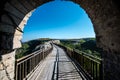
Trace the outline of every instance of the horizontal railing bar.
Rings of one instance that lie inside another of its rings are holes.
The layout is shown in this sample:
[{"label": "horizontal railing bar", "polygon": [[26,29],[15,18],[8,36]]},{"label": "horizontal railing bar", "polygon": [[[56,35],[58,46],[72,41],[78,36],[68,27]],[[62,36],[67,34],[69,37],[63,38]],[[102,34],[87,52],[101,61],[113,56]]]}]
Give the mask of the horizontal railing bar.
[{"label": "horizontal railing bar", "polygon": [[94,62],[99,63],[97,64],[101,64],[100,61],[97,61],[85,55],[83,55],[84,57],[89,59],[93,61]]},{"label": "horizontal railing bar", "polygon": [[[78,53],[77,51],[77,54],[81,54],[79,55],[86,57],[84,58],[87,58],[91,60],[98,63],[99,65],[102,60],[103,59],[99,59],[93,58],[89,56],[82,54]],[[86,52],[86,54],[87,54],[87,53]]]},{"label": "horizontal railing bar", "polygon": [[[43,49],[45,50],[40,50],[33,52],[33,53],[26,56],[22,58],[16,60],[16,67],[18,67],[18,69],[16,69],[16,77],[15,75],[16,80],[19,79],[17,80],[22,80],[26,79],[29,74],[30,77],[31,74],[29,73],[33,73],[31,72],[35,70],[35,69],[39,64],[41,60],[45,59],[45,58],[48,54],[49,53],[52,51],[53,47],[52,45],[51,48]],[[23,70],[22,72],[20,71]],[[44,54],[44,58],[43,56]],[[25,69],[25,73],[24,71]],[[40,57],[41,56],[43,57]]]},{"label": "horizontal railing bar", "polygon": [[80,55],[85,57],[86,58],[99,64],[102,64],[100,63],[102,60],[103,59],[99,60],[95,59],[83,54],[78,53],[76,54],[80,54]]},{"label": "horizontal railing bar", "polygon": [[103,65],[103,62],[102,64],[103,60],[104,59],[97,57],[96,57],[90,54],[85,53],[87,52],[80,51],[77,49],[72,49],[63,45],[57,44],[55,45],[57,45],[64,49],[69,57],[76,61],[80,66],[77,67],[81,68],[82,71],[83,69],[83,75],[85,72],[85,76],[88,76],[85,78],[89,78],[91,80],[103,80],[103,74],[104,76],[103,71],[103,67],[102,69]]},{"label": "horizontal railing bar", "polygon": [[93,58],[101,61],[102,59],[94,56],[86,53],[86,52],[81,51],[77,49],[75,49],[75,52],[79,53],[83,53],[83,55],[86,55]]},{"label": "horizontal railing bar", "polygon": [[[91,60],[96,62],[99,63],[101,63],[99,62],[103,60],[103,59],[96,57],[92,55],[86,53],[82,51],[80,51],[77,49],[72,49],[66,46],[62,45],[60,46],[62,46],[70,50],[70,51],[74,51],[79,54],[84,55],[84,57],[91,59]],[[81,53],[80,54],[80,52],[81,52]],[[85,57],[85,55],[86,55],[86,56]],[[88,58],[88,56],[89,56],[89,57]],[[95,61],[96,60],[98,61]]]},{"label": "horizontal railing bar", "polygon": [[[18,62],[22,60],[35,54],[36,53],[37,53],[41,50],[35,52],[34,52],[23,57],[16,60]],[[42,52],[43,51],[41,51],[41,52]]]},{"label": "horizontal railing bar", "polygon": [[[17,65],[18,65],[34,57],[34,55],[31,56],[21,60],[18,62],[17,61]],[[39,52],[38,54],[40,54]]]},{"label": "horizontal railing bar", "polygon": [[[16,60],[18,63],[23,60],[24,60],[29,57],[32,56],[34,56],[38,54],[42,53],[42,51],[40,50],[37,51],[32,53],[21,58]],[[50,49],[48,49],[43,52],[45,52],[48,50]],[[37,54],[35,54],[36,52]],[[40,53],[38,53],[38,52],[39,52]]]}]

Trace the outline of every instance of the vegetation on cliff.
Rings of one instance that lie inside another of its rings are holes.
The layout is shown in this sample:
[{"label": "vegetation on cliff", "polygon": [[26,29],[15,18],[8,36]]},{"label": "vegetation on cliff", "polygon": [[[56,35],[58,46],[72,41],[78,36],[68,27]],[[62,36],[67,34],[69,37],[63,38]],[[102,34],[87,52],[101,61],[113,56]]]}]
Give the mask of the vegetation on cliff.
[{"label": "vegetation on cliff", "polygon": [[92,55],[97,57],[101,57],[100,52],[101,54],[101,49],[97,47],[95,38],[87,38],[83,39],[79,39],[75,40],[76,39],[66,40],[61,40],[61,44],[66,46],[70,48],[79,50]]}]

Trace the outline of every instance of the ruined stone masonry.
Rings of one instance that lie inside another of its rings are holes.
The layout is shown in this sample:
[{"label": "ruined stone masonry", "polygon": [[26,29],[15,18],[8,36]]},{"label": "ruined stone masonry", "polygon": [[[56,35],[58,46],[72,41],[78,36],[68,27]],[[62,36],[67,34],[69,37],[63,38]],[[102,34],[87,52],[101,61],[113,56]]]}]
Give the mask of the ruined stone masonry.
[{"label": "ruined stone masonry", "polygon": [[4,55],[2,55],[2,61],[0,61],[0,80],[14,80],[14,74],[15,66],[14,68],[15,64],[15,51]]}]

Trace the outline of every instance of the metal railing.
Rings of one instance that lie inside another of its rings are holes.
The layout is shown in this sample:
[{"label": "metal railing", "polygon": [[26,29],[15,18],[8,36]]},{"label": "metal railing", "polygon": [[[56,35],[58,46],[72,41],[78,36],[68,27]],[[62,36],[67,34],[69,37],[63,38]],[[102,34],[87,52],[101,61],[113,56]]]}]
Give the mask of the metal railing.
[{"label": "metal railing", "polygon": [[86,53],[78,50],[76,49],[71,49],[67,47],[62,45],[57,45],[63,48],[67,53],[69,57],[73,60],[74,60],[74,61],[81,70],[83,74],[85,74],[88,79],[93,80],[103,80],[103,66],[102,59],[100,58],[98,58],[89,54]]},{"label": "metal railing", "polygon": [[50,48],[46,50],[41,50],[43,51],[39,50],[33,53],[21,58],[16,60],[16,65],[15,76],[15,80],[24,80],[28,78],[31,74],[37,67],[41,60],[42,60],[52,51],[53,47]]}]

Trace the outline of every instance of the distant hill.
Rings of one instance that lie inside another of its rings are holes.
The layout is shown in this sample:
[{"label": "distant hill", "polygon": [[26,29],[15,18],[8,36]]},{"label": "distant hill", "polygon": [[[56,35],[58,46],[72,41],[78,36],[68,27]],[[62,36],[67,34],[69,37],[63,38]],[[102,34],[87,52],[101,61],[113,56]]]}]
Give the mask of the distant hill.
[{"label": "distant hill", "polygon": [[[36,50],[37,50],[36,47],[37,46],[44,43],[45,42],[52,40],[59,40],[64,43],[69,44],[74,43],[78,43],[79,41],[84,42],[86,42],[90,40],[94,40],[95,42],[95,38],[87,38],[73,39],[57,39],[43,38],[40,38],[32,40],[26,42],[22,42],[22,47],[18,49],[17,48],[16,54],[16,58],[20,58],[33,52]],[[82,46],[84,47],[90,43],[84,43]],[[89,47],[91,47],[90,45]],[[87,47],[86,46],[86,48],[87,48]]]},{"label": "distant hill", "polygon": [[58,39],[61,40],[66,40],[73,41],[77,41],[82,39],[86,41],[91,40],[95,40],[95,38],[81,38],[79,39]]},{"label": "distant hill", "polygon": [[22,42],[22,47],[16,50],[16,58],[20,58],[33,52],[37,50],[36,47],[41,44],[44,44],[42,43],[52,40],[48,38],[38,38],[40,39],[36,39],[25,42]]}]

